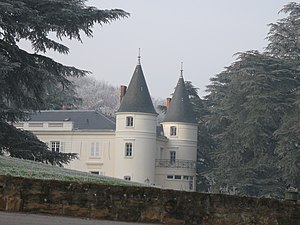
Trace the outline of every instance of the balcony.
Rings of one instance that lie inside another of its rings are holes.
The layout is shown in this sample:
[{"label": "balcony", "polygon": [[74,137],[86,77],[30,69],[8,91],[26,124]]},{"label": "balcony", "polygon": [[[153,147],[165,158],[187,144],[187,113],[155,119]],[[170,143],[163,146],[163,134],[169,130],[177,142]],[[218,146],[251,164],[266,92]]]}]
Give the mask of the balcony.
[{"label": "balcony", "polygon": [[155,167],[175,168],[181,168],[192,169],[196,169],[196,162],[191,160],[171,160],[167,159],[161,160],[156,159],[155,162]]}]

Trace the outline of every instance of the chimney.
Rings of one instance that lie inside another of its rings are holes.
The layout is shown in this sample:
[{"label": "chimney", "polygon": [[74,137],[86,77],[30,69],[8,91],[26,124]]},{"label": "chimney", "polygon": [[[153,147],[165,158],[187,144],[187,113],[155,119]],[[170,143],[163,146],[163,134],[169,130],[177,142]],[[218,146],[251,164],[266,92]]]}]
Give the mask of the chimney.
[{"label": "chimney", "polygon": [[167,98],[166,100],[166,104],[167,110],[169,109],[171,101],[171,98]]},{"label": "chimney", "polygon": [[128,86],[122,85],[120,87],[120,104],[122,100],[126,93],[127,87]]}]

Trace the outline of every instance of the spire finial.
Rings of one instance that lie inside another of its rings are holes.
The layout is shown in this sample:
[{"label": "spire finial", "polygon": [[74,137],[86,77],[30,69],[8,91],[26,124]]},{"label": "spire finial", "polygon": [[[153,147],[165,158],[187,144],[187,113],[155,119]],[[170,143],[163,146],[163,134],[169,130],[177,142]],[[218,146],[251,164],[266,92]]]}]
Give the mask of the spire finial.
[{"label": "spire finial", "polygon": [[141,65],[141,58],[140,49],[139,47],[138,58],[138,65]]},{"label": "spire finial", "polygon": [[180,78],[183,78],[183,62],[181,62],[181,67],[180,74]]}]

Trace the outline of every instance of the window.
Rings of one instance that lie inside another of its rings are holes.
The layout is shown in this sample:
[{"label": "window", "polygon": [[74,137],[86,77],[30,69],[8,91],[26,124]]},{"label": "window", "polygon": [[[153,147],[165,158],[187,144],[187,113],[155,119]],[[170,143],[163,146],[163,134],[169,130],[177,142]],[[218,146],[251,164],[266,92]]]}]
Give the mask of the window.
[{"label": "window", "polygon": [[133,117],[132,116],[128,116],[127,118],[126,116],[126,126],[128,126],[132,127],[133,125]]},{"label": "window", "polygon": [[131,181],[131,177],[129,176],[124,176],[124,180],[129,181]]},{"label": "window", "polygon": [[179,175],[168,175],[166,176],[168,180],[181,180],[183,176]]},{"label": "window", "polygon": [[29,127],[43,127],[43,123],[29,123],[29,125],[28,123]]},{"label": "window", "polygon": [[175,175],[174,179],[179,180],[181,180],[181,177],[183,176],[179,175]]},{"label": "window", "polygon": [[184,181],[185,180],[189,180],[189,176],[183,176]]},{"label": "window", "polygon": [[125,143],[125,157],[131,157],[133,154],[132,143]]},{"label": "window", "polygon": [[176,151],[170,151],[170,163],[173,164],[175,163],[176,159]]},{"label": "window", "polygon": [[48,127],[63,127],[63,123],[48,123]]},{"label": "window", "polygon": [[167,175],[167,179],[174,179],[174,176],[172,175]]},{"label": "window", "polygon": [[194,189],[193,185],[194,187],[193,180],[190,180],[189,183],[189,190],[193,190]]},{"label": "window", "polygon": [[58,141],[51,141],[50,143],[50,147],[53,152],[60,152],[61,146],[60,147],[60,142]]},{"label": "window", "polygon": [[177,134],[177,127],[175,126],[171,126],[170,129],[170,136],[176,136]]},{"label": "window", "polygon": [[96,143],[91,143],[91,147],[90,156],[100,156],[100,146],[98,142]]},{"label": "window", "polygon": [[99,175],[99,171],[90,171],[91,174]]}]

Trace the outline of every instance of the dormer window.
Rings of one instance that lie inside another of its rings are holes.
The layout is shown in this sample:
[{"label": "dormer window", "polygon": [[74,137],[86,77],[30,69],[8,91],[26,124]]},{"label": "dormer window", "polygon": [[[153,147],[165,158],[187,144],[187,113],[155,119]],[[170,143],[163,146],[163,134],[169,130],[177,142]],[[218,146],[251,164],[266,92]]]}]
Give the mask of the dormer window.
[{"label": "dormer window", "polygon": [[128,116],[127,118],[126,116],[126,126],[129,127],[133,127],[133,117],[132,116]]},{"label": "dormer window", "polygon": [[170,129],[170,136],[176,136],[177,134],[177,127],[175,126],[171,126]]}]

